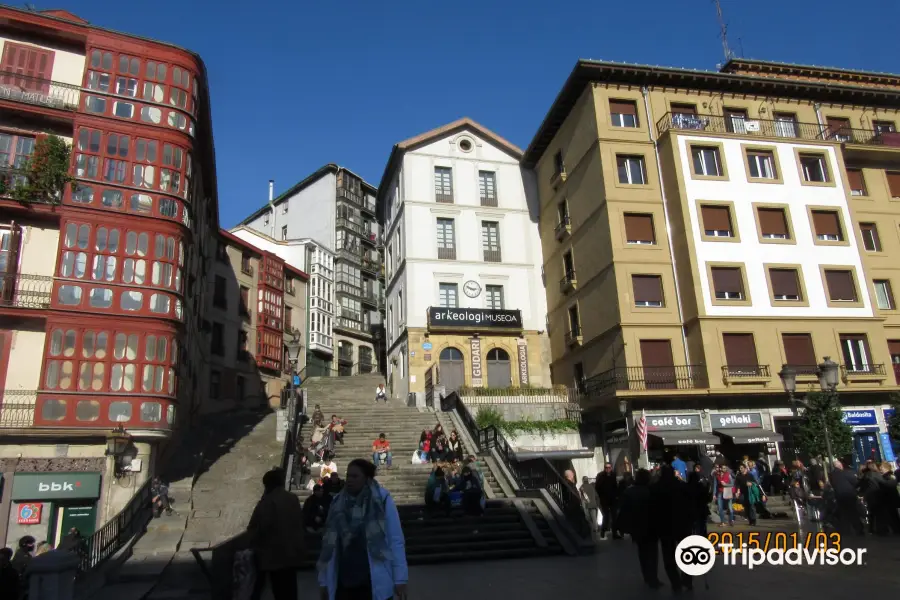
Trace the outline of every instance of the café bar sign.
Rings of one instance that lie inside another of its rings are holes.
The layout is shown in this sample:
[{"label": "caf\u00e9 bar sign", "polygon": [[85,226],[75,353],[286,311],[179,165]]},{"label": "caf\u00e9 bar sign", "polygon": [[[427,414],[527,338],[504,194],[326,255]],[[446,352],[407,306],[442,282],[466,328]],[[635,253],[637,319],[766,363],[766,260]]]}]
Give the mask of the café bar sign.
[{"label": "caf\u00e9 bar sign", "polygon": [[523,324],[520,310],[503,310],[464,308],[429,307],[428,312],[428,326],[430,330],[440,329],[445,330],[459,329],[484,331],[503,330],[522,330]]}]

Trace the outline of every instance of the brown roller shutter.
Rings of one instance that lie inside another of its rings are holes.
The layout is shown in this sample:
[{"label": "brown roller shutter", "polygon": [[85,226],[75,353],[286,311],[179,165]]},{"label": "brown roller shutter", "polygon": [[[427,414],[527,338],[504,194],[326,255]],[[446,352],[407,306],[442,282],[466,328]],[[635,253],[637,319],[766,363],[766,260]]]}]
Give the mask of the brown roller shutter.
[{"label": "brown roller shutter", "polygon": [[852,275],[850,271],[825,271],[827,286],[828,286],[829,296],[832,301],[857,301],[857,296]]},{"label": "brown roller shutter", "polygon": [[829,235],[841,237],[841,231],[840,224],[837,212],[831,211],[813,211],[812,214],[816,235]]},{"label": "brown roller shutter", "polygon": [[703,225],[705,230],[727,231],[731,232],[732,230],[729,208],[720,206],[701,206]]},{"label": "brown roller shutter", "polygon": [[636,103],[632,101],[626,101],[610,100],[609,104],[611,113],[618,114],[636,115]]},{"label": "brown roller shutter", "polygon": [[808,334],[783,334],[782,338],[786,361],[788,365],[797,366],[814,367],[817,361],[811,336]]},{"label": "brown roller shutter", "polygon": [[900,197],[900,172],[886,172],[888,183],[889,190],[892,197]]},{"label": "brown roller shutter", "polygon": [[655,242],[652,216],[648,214],[626,214],[624,218],[625,219],[626,239],[630,242]]},{"label": "brown roller shutter", "polygon": [[714,292],[738,292],[743,293],[743,284],[740,269],[735,267],[715,267],[711,269],[714,288]]},{"label": "brown roller shutter", "polygon": [[647,389],[669,389],[677,387],[676,375],[670,340],[640,340],[640,348],[644,379],[643,386]]},{"label": "brown roller shutter", "polygon": [[832,135],[837,135],[850,136],[850,124],[849,119],[843,118],[826,117],[829,133]]},{"label": "brown roller shutter", "polygon": [[[888,340],[889,352],[892,358],[896,357],[900,357],[900,340]],[[896,360],[893,362],[900,362],[900,360]]]},{"label": "brown roller shutter", "polygon": [[663,299],[662,295],[661,282],[660,276],[654,275],[633,275],[632,277],[635,302],[657,302],[661,303]]},{"label": "brown roller shutter", "polygon": [[797,271],[792,269],[770,269],[770,277],[774,296],[794,296],[801,297]]},{"label": "brown roller shutter", "polygon": [[753,334],[723,334],[723,341],[725,352],[727,365],[730,367],[744,367],[757,365],[757,357]]},{"label": "brown roller shutter", "polygon": [[698,113],[697,112],[696,105],[690,104],[680,104],[673,103],[671,106],[671,112],[674,114],[680,114],[694,116]]},{"label": "brown roller shutter", "polygon": [[852,191],[860,191],[865,193],[865,186],[862,171],[858,169],[847,169],[846,172],[849,186]]},{"label": "brown roller shutter", "polygon": [[763,235],[778,235],[788,236],[788,230],[784,210],[776,208],[759,208],[758,213],[761,231]]}]

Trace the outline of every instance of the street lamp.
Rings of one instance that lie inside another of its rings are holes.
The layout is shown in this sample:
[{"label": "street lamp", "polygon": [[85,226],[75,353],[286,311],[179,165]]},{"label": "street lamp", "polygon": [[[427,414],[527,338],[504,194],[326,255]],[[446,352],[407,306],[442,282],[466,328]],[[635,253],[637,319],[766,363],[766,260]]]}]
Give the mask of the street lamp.
[{"label": "street lamp", "polygon": [[797,375],[796,370],[788,365],[784,365],[778,374],[782,382],[785,392],[788,394],[795,417],[798,417],[798,412],[797,403],[795,398],[796,386],[796,379]]},{"label": "street lamp", "polygon": [[[837,394],[836,390],[839,378],[839,365],[833,361],[828,356],[824,356],[824,362],[818,365],[817,374],[821,389],[826,399],[826,409],[831,407],[833,402],[837,402]],[[828,455],[829,465],[830,469],[834,462],[829,429],[828,430],[827,420],[823,420],[825,438]]]},{"label": "street lamp", "polygon": [[294,384],[296,375],[296,370],[298,365],[301,352],[303,347],[300,338],[299,331],[295,329],[291,333],[291,339],[285,342],[290,369],[290,398],[294,398],[295,388]]},{"label": "street lamp", "polygon": [[119,424],[107,437],[107,446],[105,455],[113,458],[114,462],[114,475],[117,479],[125,474],[124,463],[129,457],[127,453],[132,440],[132,436],[126,432],[123,424]]},{"label": "street lamp", "polygon": [[625,422],[626,428],[626,456],[631,464],[631,427],[628,414],[629,410],[629,402],[625,399],[620,399],[618,403],[618,408]]}]

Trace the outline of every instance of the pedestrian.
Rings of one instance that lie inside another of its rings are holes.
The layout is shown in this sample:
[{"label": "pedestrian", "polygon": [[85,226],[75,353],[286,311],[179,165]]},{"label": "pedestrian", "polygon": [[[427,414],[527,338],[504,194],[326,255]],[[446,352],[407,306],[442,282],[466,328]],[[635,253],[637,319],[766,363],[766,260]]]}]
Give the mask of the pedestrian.
[{"label": "pedestrian", "polygon": [[711,486],[708,478],[706,478],[701,465],[695,464],[693,469],[688,478],[688,484],[694,508],[695,520],[692,529],[693,535],[700,535],[705,537],[707,534],[707,526],[710,513],[709,505],[712,500]]},{"label": "pedestrian", "polygon": [[159,476],[154,476],[151,483],[150,493],[152,497],[153,513],[155,518],[160,518],[164,510],[167,515],[172,514],[171,502],[169,496],[169,489]]},{"label": "pedestrian", "polygon": [[684,589],[689,591],[693,589],[692,577],[683,572],[678,568],[675,555],[677,546],[682,540],[690,535],[696,519],[693,502],[687,483],[679,479],[671,466],[667,465],[661,468],[659,481],[651,486],[651,521],[659,540],[664,567],[674,593],[679,593]]},{"label": "pedestrian", "polygon": [[615,525],[615,513],[617,505],[618,487],[618,483],[612,467],[612,463],[606,463],[604,467],[604,471],[598,474],[595,481],[595,488],[597,499],[602,517],[602,521],[600,533],[601,538],[605,539],[607,531],[611,532],[614,539],[621,539],[621,535],[618,534]]},{"label": "pedestrian", "polygon": [[330,508],[320,556],[317,564],[320,600],[407,600],[408,570],[405,551],[405,543],[398,512],[391,494],[375,480],[376,469],[374,464],[362,459],[355,459],[348,464],[345,489],[334,500]]},{"label": "pedestrian", "polygon": [[258,570],[262,573],[263,577],[268,576],[274,600],[297,600],[297,571],[304,560],[306,547],[305,543],[304,514],[298,497],[284,489],[285,479],[285,472],[279,468],[268,471],[263,478],[264,493],[254,509],[247,529],[250,545],[256,556]]},{"label": "pedestrian", "polygon": [[734,512],[733,508],[734,488],[734,478],[729,468],[725,465],[721,464],[717,464],[713,474],[716,484],[716,499],[720,522],[719,523],[720,527],[730,526],[734,526]]},{"label": "pedestrian", "polygon": [[376,389],[375,394],[375,402],[381,401],[388,402],[385,384],[380,382]]},{"label": "pedestrian", "polygon": [[579,489],[580,494],[587,519],[590,525],[591,532],[596,532],[600,530],[597,524],[598,511],[599,511],[597,499],[596,490],[589,480],[588,476],[583,476],[581,485]]},{"label": "pedestrian", "polygon": [[673,458],[671,465],[674,470],[681,480],[685,482],[687,481],[687,465],[681,457],[680,454],[676,453]]},{"label": "pedestrian", "polygon": [[36,541],[33,536],[27,535],[19,539],[17,549],[11,561],[11,566],[18,572],[21,581],[32,559],[35,549]]},{"label": "pedestrian", "polygon": [[857,507],[857,478],[852,472],[844,468],[843,463],[837,459],[833,459],[833,469],[830,474],[830,482],[834,495],[836,506],[836,514],[840,531],[844,535],[848,535],[851,531],[858,535],[864,534]]},{"label": "pedestrian", "polygon": [[658,577],[658,541],[651,524],[651,507],[650,472],[645,469],[639,469],[634,477],[634,484],[625,490],[617,517],[617,522],[622,530],[630,535],[632,541],[636,546],[641,573],[645,584],[652,589],[657,589],[663,586]]},{"label": "pedestrian", "polygon": [[18,598],[20,594],[20,575],[11,563],[13,553],[10,548],[0,548],[0,590],[3,590],[3,594],[7,597],[14,600]]},{"label": "pedestrian", "polygon": [[751,526],[756,526],[756,505],[760,500],[756,492],[758,485],[750,473],[746,464],[739,465],[739,472],[735,479],[735,497],[739,499],[744,509],[745,517]]}]

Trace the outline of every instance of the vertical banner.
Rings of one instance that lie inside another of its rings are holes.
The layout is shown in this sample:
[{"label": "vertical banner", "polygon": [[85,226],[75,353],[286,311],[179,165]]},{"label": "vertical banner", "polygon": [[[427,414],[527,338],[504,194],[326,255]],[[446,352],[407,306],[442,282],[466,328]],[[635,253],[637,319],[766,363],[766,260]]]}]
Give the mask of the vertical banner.
[{"label": "vertical banner", "polygon": [[519,382],[520,386],[525,386],[529,385],[529,370],[528,366],[527,343],[525,339],[517,339],[517,350],[519,374]]},{"label": "vertical banner", "polygon": [[471,357],[471,385],[476,388],[484,386],[483,373],[482,351],[480,338],[474,337],[470,339]]}]

